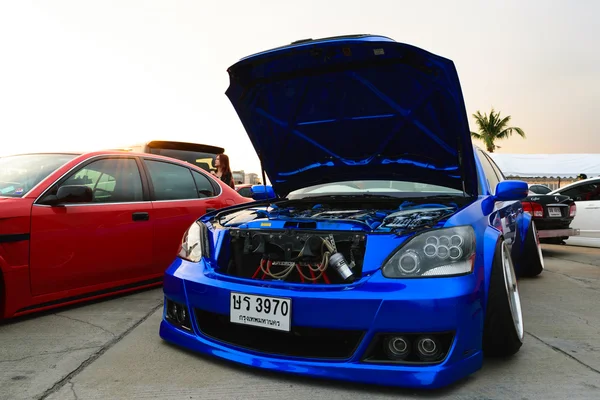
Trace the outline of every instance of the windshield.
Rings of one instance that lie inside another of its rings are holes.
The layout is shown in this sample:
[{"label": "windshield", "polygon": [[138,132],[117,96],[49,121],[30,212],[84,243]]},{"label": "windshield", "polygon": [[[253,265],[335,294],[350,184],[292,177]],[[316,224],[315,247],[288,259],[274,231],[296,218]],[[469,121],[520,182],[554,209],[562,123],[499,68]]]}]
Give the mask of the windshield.
[{"label": "windshield", "polygon": [[59,167],[76,157],[76,155],[66,154],[30,154],[28,155],[18,155],[14,156],[0,157],[0,196],[15,197],[22,197],[34,187]]},{"label": "windshield", "polygon": [[357,180],[355,181],[348,181],[334,182],[312,186],[294,191],[289,194],[289,198],[330,195],[343,195],[378,194],[390,196],[405,197],[424,195],[435,195],[439,194],[456,195],[464,195],[462,191],[451,188],[440,186],[420,183],[401,181],[379,180]]},{"label": "windshield", "polygon": [[535,194],[547,194],[551,192],[551,189],[545,186],[539,185],[533,185],[529,187],[529,191]]},{"label": "windshield", "polygon": [[150,148],[149,153],[174,158],[195,165],[209,172],[216,170],[214,164],[217,154],[185,150],[174,149],[154,148]]}]

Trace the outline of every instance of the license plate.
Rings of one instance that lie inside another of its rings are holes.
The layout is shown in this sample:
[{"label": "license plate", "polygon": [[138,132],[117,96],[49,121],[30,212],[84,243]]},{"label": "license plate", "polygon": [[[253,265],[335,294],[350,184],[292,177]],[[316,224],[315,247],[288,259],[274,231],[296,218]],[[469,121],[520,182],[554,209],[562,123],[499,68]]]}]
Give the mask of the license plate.
[{"label": "license plate", "polygon": [[291,322],[291,299],[254,295],[241,293],[231,292],[230,297],[230,322],[284,331],[290,331]]},{"label": "license plate", "polygon": [[562,216],[560,208],[556,207],[548,207],[548,213],[549,217],[560,217]]}]

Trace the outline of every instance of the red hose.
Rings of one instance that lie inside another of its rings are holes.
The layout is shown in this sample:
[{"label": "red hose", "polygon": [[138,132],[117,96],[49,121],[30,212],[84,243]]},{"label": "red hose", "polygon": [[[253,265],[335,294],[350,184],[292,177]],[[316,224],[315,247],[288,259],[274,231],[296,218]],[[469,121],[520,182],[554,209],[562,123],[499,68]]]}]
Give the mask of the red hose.
[{"label": "red hose", "polygon": [[264,259],[261,259],[260,265],[259,266],[253,275],[251,279],[255,279],[258,276],[259,272],[260,270],[261,272],[261,267],[262,267],[264,263]]},{"label": "red hose", "polygon": [[297,263],[296,262],[296,267],[299,273],[299,275],[301,283],[305,283],[305,281],[302,273],[300,269],[300,265]]},{"label": "red hose", "polygon": [[312,282],[313,284],[316,283],[314,271],[313,272],[312,266],[313,265],[309,264],[309,271],[312,279],[311,283]]}]

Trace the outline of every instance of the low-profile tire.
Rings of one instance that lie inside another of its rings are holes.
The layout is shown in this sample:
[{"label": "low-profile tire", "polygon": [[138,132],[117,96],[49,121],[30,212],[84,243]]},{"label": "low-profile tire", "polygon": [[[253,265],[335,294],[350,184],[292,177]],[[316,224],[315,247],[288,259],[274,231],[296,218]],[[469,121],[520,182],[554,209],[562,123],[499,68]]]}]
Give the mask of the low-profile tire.
[{"label": "low-profile tire", "polygon": [[542,251],[535,223],[531,220],[523,246],[523,253],[519,265],[519,275],[522,277],[535,277],[542,273],[544,269],[544,263]]},{"label": "low-profile tire", "polygon": [[483,351],[485,356],[498,357],[507,357],[517,353],[523,344],[524,332],[524,326],[516,275],[508,245],[501,239],[497,244],[491,273],[484,327],[483,336]]}]

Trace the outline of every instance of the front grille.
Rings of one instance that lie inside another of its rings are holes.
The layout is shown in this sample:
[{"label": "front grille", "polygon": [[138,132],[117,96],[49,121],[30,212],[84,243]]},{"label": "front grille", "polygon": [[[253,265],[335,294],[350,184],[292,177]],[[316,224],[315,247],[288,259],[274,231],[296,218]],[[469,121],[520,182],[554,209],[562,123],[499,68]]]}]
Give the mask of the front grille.
[{"label": "front grille", "polygon": [[205,335],[215,340],[250,350],[275,355],[323,359],[348,359],[354,354],[364,335],[365,331],[303,327],[293,326],[291,332],[276,331],[265,328],[237,324],[229,322],[229,315],[222,315],[196,309],[195,312],[197,328]]}]

